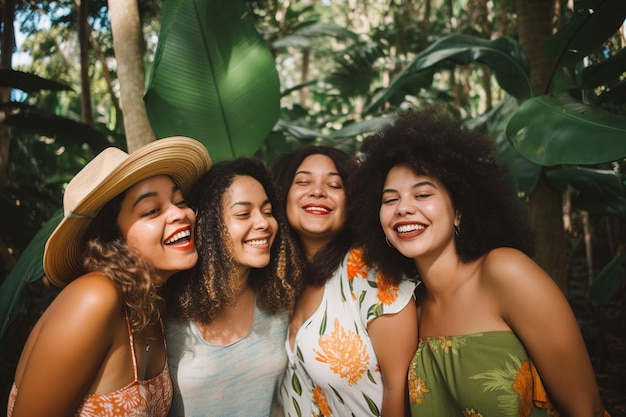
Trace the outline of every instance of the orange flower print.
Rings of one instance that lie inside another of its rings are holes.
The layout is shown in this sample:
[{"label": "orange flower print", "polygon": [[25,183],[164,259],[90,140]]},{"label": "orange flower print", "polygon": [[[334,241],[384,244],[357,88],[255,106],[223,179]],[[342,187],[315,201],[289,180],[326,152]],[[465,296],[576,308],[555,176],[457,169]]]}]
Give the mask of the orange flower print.
[{"label": "orange flower print", "polygon": [[533,383],[530,364],[528,360],[523,362],[516,376],[513,386],[514,391],[520,396],[519,413],[519,417],[528,417],[532,411],[533,407]]},{"label": "orange flower print", "polygon": [[358,334],[352,331],[340,327],[338,319],[335,319],[333,331],[321,337],[319,341],[320,351],[314,350],[316,354],[315,359],[320,362],[329,364],[330,370],[334,373],[347,380],[349,386],[356,384],[365,372],[369,361],[366,346]]},{"label": "orange flower print", "polygon": [[320,412],[320,416],[327,417],[332,416],[332,410],[329,405],[326,398],[325,394],[321,387],[315,384],[312,394],[312,398],[313,402],[318,408]]},{"label": "orange flower print", "polygon": [[398,296],[398,286],[394,284],[390,284],[388,279],[381,273],[379,272],[377,276],[377,297],[380,302],[386,305],[390,305],[395,302]]},{"label": "orange flower print", "polygon": [[478,412],[473,409],[465,409],[463,412],[463,416],[466,417],[482,417],[482,415]]},{"label": "orange flower print", "polygon": [[409,373],[408,379],[410,403],[415,404],[422,405],[425,395],[431,391],[427,386],[425,381],[420,377],[415,374],[412,369]]},{"label": "orange flower print", "polygon": [[355,278],[366,278],[369,271],[369,267],[365,263],[363,260],[363,248],[353,248],[350,253],[347,260],[347,277],[350,282]]}]

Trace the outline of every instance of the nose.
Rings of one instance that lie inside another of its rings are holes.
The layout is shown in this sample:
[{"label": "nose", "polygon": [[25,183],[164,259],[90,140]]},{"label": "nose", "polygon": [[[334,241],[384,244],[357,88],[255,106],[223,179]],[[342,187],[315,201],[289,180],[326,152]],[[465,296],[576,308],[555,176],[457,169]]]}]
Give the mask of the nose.
[{"label": "nose", "polygon": [[326,193],[322,184],[318,183],[312,183],[309,195],[316,197],[319,197],[326,196]]},{"label": "nose", "polygon": [[268,228],[269,227],[269,223],[268,219],[264,213],[259,212],[255,215],[254,222],[254,228],[257,230],[264,230]]},{"label": "nose", "polygon": [[404,216],[408,214],[413,214],[415,211],[415,207],[413,203],[412,205],[412,200],[407,198],[400,198],[398,205],[397,204],[396,214],[400,216]]},{"label": "nose", "polygon": [[186,214],[183,207],[179,207],[178,205],[174,204],[170,204],[169,208],[168,209],[167,217],[168,221],[172,223],[173,222],[179,221],[184,218]]}]

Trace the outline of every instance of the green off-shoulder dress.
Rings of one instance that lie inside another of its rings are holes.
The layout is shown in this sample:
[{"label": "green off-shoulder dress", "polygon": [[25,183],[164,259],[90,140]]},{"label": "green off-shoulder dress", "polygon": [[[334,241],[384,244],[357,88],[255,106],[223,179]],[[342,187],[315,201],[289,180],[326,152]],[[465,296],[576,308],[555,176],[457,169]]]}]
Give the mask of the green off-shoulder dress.
[{"label": "green off-shoulder dress", "polygon": [[409,388],[412,417],[467,416],[497,417],[560,416],[548,398],[534,366],[520,340],[510,331],[492,331],[451,337],[432,337],[421,339],[409,371]]}]

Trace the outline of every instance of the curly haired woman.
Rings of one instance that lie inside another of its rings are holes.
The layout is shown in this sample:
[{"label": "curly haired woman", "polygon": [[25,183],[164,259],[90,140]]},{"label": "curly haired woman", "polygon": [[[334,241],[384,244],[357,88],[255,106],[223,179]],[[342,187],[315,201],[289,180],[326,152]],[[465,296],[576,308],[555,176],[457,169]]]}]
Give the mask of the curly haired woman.
[{"label": "curly haired woman", "polygon": [[286,367],[287,358],[283,348],[289,317],[300,282],[299,262],[295,245],[290,236],[285,216],[279,208],[278,193],[269,172],[261,162],[248,158],[216,163],[211,170],[196,183],[191,192],[189,202],[198,212],[196,241],[199,257],[197,265],[182,278],[171,282],[166,289],[168,318],[165,327],[174,391],[174,397],[170,416],[269,416],[274,406],[273,400],[278,382]]},{"label": "curly haired woman", "polygon": [[63,288],[35,325],[24,347],[17,369],[8,407],[8,417],[61,416],[143,416],[166,417],[172,400],[172,385],[169,373],[160,312],[162,301],[157,291],[174,273],[191,268],[198,258],[192,237],[196,216],[182,196],[195,180],[209,169],[211,162],[205,147],[194,139],[174,137],[155,141],[130,154],[116,148],[107,148],[86,165],[69,183],[64,194],[64,217],[47,241],[43,261],[46,277],[54,284]]},{"label": "curly haired woman", "polygon": [[464,128],[458,120],[435,108],[400,113],[394,122],[366,140],[362,145],[363,161],[357,179],[358,194],[355,203],[355,227],[365,245],[366,260],[376,264],[383,272],[393,276],[418,272],[422,282],[418,289],[419,346],[409,370],[409,387],[412,416],[542,416],[551,415],[582,416],[603,416],[603,410],[591,363],[576,319],[566,299],[554,282],[530,257],[533,238],[513,189],[505,180],[505,171],[496,159],[493,141],[478,132]]}]

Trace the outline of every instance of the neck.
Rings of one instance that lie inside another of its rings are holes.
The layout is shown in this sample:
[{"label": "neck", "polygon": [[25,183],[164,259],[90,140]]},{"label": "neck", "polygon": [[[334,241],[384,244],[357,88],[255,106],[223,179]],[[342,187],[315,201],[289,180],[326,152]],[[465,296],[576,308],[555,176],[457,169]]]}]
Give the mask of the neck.
[{"label": "neck", "polygon": [[311,261],[316,254],[323,248],[333,240],[334,236],[331,238],[316,239],[308,238],[302,238],[302,244],[307,261]]}]

